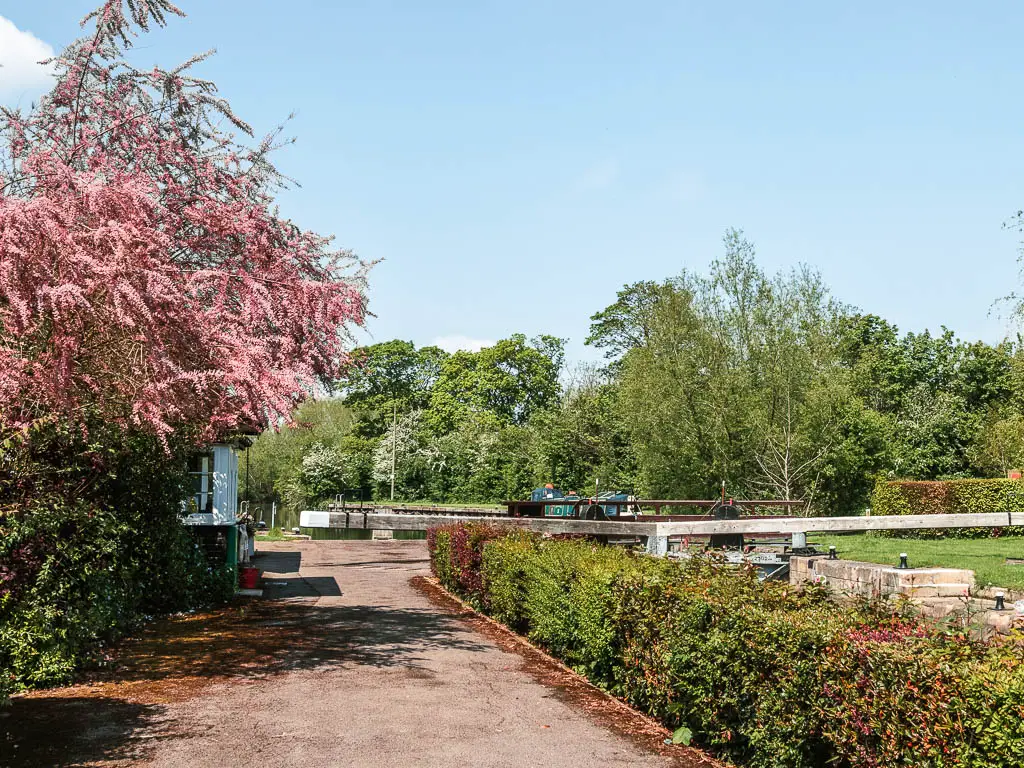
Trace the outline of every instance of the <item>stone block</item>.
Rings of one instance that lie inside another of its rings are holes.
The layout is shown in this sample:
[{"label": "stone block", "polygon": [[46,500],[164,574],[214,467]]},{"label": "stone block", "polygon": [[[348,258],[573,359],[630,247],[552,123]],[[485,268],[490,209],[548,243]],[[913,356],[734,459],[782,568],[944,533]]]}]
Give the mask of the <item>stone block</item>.
[{"label": "stone block", "polygon": [[968,584],[960,583],[940,583],[936,584],[927,584],[912,586],[904,586],[897,592],[911,598],[932,598],[936,597],[969,598],[970,588]]},{"label": "stone block", "polygon": [[889,583],[898,588],[936,584],[972,584],[974,579],[973,571],[960,569],[931,568],[923,569],[903,569],[893,568],[887,570],[886,575]]}]

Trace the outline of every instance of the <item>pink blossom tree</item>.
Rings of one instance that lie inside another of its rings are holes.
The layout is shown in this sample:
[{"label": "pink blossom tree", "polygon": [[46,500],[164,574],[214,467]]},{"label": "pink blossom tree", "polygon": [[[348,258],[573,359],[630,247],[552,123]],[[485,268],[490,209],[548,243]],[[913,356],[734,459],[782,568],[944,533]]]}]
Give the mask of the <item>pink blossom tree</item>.
[{"label": "pink blossom tree", "polygon": [[152,432],[164,439],[180,427],[198,428],[206,438],[244,423],[265,425],[286,414],[322,380],[335,378],[349,362],[350,330],[366,316],[365,266],[348,251],[333,249],[331,239],[299,228],[273,208],[273,197],[285,182],[269,160],[280,133],[248,146],[251,128],[234,115],[213,84],[189,73],[208,53],[171,70],[138,71],[123,58],[135,35],[182,13],[167,0],[108,0],[82,22],[90,31],[55,58],[56,86],[30,111],[0,110],[0,435],[54,418],[85,427],[93,418]]}]

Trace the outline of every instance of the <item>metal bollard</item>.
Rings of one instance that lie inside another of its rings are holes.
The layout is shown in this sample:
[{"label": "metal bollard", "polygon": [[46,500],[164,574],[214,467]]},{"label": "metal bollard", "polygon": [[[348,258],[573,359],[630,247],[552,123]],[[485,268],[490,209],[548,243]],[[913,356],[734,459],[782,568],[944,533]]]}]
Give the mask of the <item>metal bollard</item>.
[{"label": "metal bollard", "polygon": [[908,558],[908,553],[900,553],[899,558],[899,569],[909,569]]},{"label": "metal bollard", "polygon": [[830,545],[828,549],[828,560],[837,560],[837,551],[835,545]]},{"label": "metal bollard", "polygon": [[1001,592],[997,592],[995,600],[995,611],[1005,611],[1005,595]]}]

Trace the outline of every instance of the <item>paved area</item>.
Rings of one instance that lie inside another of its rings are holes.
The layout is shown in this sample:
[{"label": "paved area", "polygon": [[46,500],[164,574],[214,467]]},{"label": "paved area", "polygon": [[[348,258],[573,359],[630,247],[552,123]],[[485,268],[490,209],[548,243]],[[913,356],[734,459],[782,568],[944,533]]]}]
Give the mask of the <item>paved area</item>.
[{"label": "paved area", "polygon": [[432,600],[416,578],[430,574],[424,542],[309,542],[262,543],[258,562],[264,570],[266,598],[211,614],[164,621],[119,651],[114,667],[91,683],[19,697],[0,716],[0,765],[291,766],[432,766],[587,767],[695,765],[696,761],[658,752],[603,725],[600,707],[587,711],[537,673],[529,659]]}]

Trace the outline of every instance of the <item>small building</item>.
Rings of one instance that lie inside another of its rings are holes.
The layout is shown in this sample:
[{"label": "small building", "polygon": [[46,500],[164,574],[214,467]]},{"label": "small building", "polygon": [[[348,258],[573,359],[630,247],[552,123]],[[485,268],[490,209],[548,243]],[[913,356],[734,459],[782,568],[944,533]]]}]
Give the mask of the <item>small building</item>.
[{"label": "small building", "polygon": [[183,523],[193,527],[207,554],[212,560],[221,561],[237,571],[238,563],[248,561],[251,550],[245,522],[238,521],[239,503],[239,455],[252,444],[253,433],[239,435],[228,441],[215,443],[193,455],[188,462],[190,494],[183,504],[184,510]]}]

